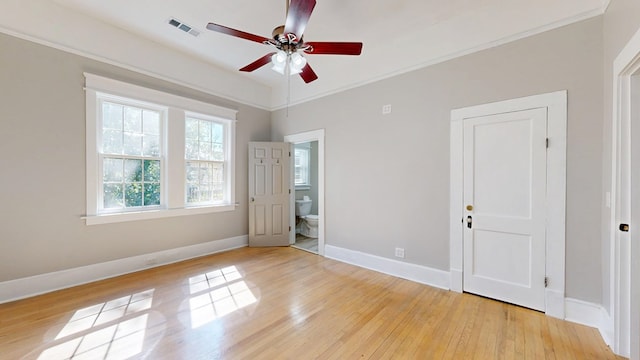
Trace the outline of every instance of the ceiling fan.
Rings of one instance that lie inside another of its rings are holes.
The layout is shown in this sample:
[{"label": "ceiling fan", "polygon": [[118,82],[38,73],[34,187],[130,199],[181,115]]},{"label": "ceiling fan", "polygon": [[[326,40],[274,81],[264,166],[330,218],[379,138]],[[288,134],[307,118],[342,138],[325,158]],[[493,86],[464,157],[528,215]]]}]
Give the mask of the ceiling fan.
[{"label": "ceiling fan", "polygon": [[278,51],[269,53],[250,64],[238,70],[251,72],[268,64],[273,63],[272,69],[283,74],[299,74],[306,84],[319,78],[301,53],[309,54],[344,55],[361,55],[363,43],[359,42],[305,42],[303,38],[305,28],[317,1],[314,0],[285,0],[287,9],[285,24],[274,29],[272,33],[272,38],[267,38],[213,23],[207,24],[207,29],[229,35],[264,44],[274,46]]}]

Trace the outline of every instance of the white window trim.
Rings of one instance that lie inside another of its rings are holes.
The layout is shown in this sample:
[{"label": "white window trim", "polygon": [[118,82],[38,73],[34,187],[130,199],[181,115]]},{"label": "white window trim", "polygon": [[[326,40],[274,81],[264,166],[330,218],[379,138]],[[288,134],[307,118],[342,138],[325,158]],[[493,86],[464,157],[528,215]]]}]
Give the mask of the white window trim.
[{"label": "white window trim", "polygon": [[[191,99],[118,81],[88,73],[84,73],[86,81],[86,200],[87,204],[85,220],[87,225],[91,225],[162,218],[169,217],[200,214],[235,210],[235,132],[237,111]],[[98,110],[97,93],[104,93],[133,99],[154,104],[160,104],[168,108],[163,124],[163,130],[171,135],[165,137],[164,167],[162,207],[148,210],[103,214],[98,214],[98,191],[100,184],[99,153],[97,149],[99,139],[97,118]],[[195,206],[186,206],[185,197],[184,116],[188,112],[209,115],[228,122],[229,131],[228,152],[229,169],[227,175],[229,196],[226,203],[221,205]]]}]

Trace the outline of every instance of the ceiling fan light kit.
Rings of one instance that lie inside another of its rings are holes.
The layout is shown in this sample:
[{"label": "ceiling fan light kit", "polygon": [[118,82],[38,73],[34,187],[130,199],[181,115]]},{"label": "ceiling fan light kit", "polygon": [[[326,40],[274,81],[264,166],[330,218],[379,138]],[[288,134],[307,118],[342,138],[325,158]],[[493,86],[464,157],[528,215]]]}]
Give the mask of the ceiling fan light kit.
[{"label": "ceiling fan light kit", "polygon": [[287,2],[287,12],[285,25],[276,27],[272,33],[272,39],[248,33],[213,23],[207,24],[207,29],[217,32],[276,47],[276,52],[270,53],[240,69],[240,71],[251,72],[271,63],[273,70],[284,75],[299,74],[305,83],[310,83],[318,78],[301,52],[310,55],[318,54],[335,55],[360,55],[362,50],[362,42],[311,42],[307,43],[303,41],[303,34],[311,14],[316,4],[316,0],[292,0]]},{"label": "ceiling fan light kit", "polygon": [[273,65],[271,69],[283,75],[287,74],[292,75],[301,73],[303,69],[307,64],[307,60],[300,54],[296,52],[291,54],[288,54],[281,50],[276,53],[272,55],[271,60]]}]

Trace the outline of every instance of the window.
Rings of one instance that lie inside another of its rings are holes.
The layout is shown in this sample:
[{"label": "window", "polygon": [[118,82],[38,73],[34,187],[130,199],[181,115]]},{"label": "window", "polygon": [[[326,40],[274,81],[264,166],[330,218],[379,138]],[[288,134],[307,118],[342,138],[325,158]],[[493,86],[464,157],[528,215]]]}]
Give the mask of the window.
[{"label": "window", "polygon": [[186,192],[186,200],[188,204],[212,204],[224,202],[224,166],[226,155],[225,147],[224,124],[208,119],[192,117],[186,118],[185,135],[185,150],[187,183]]},{"label": "window", "polygon": [[160,206],[161,188],[161,172],[162,166],[160,134],[161,124],[161,119],[164,115],[164,111],[158,108],[154,109],[133,105],[132,101],[114,97],[101,96],[100,101],[101,139],[100,159],[102,174],[99,208],[102,212],[109,212],[156,207]]},{"label": "window", "polygon": [[295,161],[294,165],[295,173],[295,187],[310,187],[310,149],[306,147],[296,147],[294,151]]},{"label": "window", "polygon": [[236,111],[197,101],[85,73],[86,81],[87,121],[87,225],[233,210],[235,206],[234,168],[235,128]]}]

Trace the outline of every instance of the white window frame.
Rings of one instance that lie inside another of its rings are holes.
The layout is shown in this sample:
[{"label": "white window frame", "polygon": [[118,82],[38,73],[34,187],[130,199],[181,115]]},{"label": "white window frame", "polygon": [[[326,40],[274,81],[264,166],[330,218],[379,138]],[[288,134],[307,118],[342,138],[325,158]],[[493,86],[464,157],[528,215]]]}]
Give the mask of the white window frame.
[{"label": "white window frame", "polygon": [[[218,212],[235,210],[235,132],[237,111],[191,99],[118,81],[88,73],[84,73],[86,84],[86,198],[87,204],[85,220],[87,225],[102,224]],[[161,206],[150,209],[136,209],[136,211],[110,212],[100,212],[99,202],[101,198],[102,180],[102,172],[100,159],[101,131],[99,98],[109,96],[128,99],[143,104],[152,104],[157,107],[166,109],[161,125],[163,134],[162,145]],[[227,155],[225,166],[228,170],[225,174],[226,188],[225,201],[221,204],[210,204],[198,206],[186,206],[185,190],[186,186],[185,133],[185,119],[188,114],[200,114],[211,117],[226,124],[225,135]]]}]

